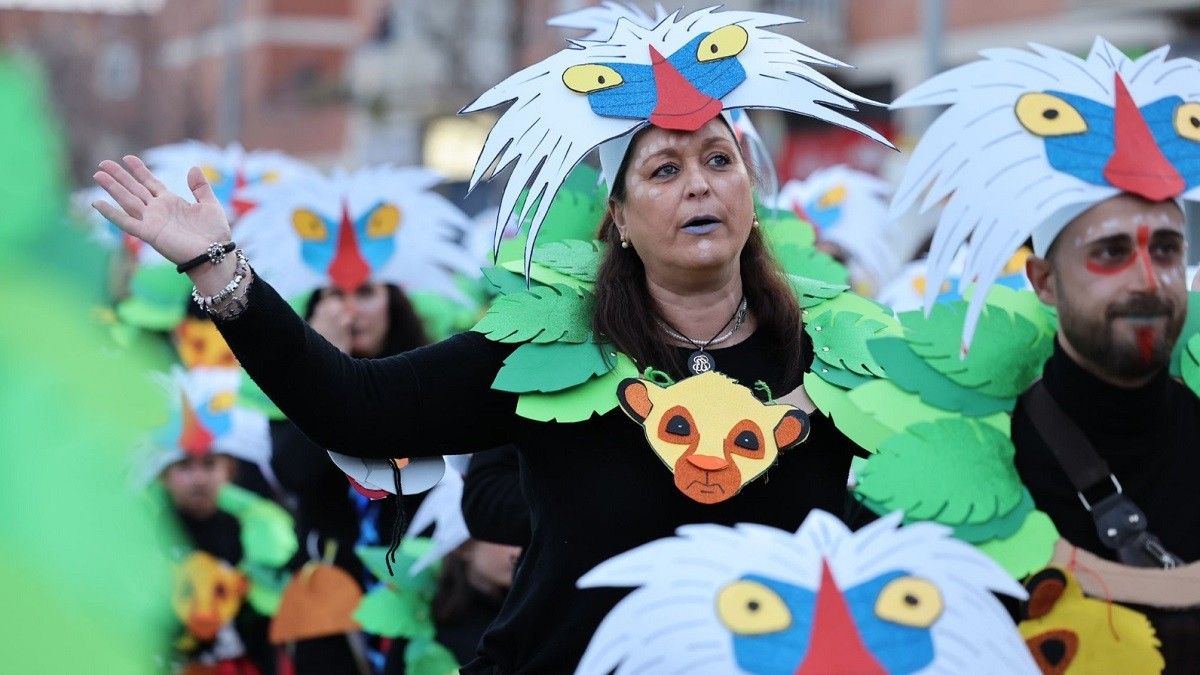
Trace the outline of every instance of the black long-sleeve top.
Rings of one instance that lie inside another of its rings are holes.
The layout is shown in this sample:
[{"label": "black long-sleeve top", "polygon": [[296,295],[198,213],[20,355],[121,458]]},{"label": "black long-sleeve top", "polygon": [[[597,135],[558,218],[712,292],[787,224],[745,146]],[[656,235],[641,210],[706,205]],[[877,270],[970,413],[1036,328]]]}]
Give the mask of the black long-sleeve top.
[{"label": "black long-sleeve top", "polygon": [[[1056,342],[1054,352],[1043,372],[1045,387],[1062,409],[1080,428],[1121,484],[1125,494],[1145,512],[1150,529],[1166,548],[1190,563],[1200,559],[1200,499],[1196,498],[1200,478],[1200,399],[1164,371],[1146,385],[1136,389],[1123,389],[1104,382],[1077,365]],[[1016,468],[1039,509],[1047,513],[1063,538],[1105,559],[1116,560],[1116,553],[1102,544],[1091,516],[1084,508],[1065,473],[1019,404],[1013,415],[1012,430]],[[1147,614],[1158,631],[1168,672],[1193,672],[1200,659],[1200,611],[1159,611],[1143,607],[1134,608]]]},{"label": "black long-sleeve top", "polygon": [[[597,625],[628,589],[575,589],[576,579],[606,559],[652,540],[673,535],[680,525],[703,522],[728,525],[752,521],[794,532],[812,507],[840,514],[845,506],[845,483],[853,446],[824,416],[813,414],[811,435],[804,444],[784,453],[768,474],[745,486],[737,496],[713,506],[694,502],[675,488],[671,474],[645,440],[643,430],[618,410],[575,424],[538,423],[515,416],[516,396],[490,388],[504,358],[515,349],[470,332],[387,359],[359,360],[344,355],[300,320],[268,284],[256,278],[248,292],[248,307],[238,318],[217,325],[247,371],[288,417],[321,447],[363,457],[422,456],[474,452],[512,442],[521,452],[521,483],[530,512],[532,536],[502,610],[481,644],[480,657],[462,672],[568,672],[575,667]],[[748,385],[763,380],[776,392],[788,392],[800,383],[781,381],[784,357],[757,332],[742,343],[713,352],[722,372]],[[811,346],[806,346],[805,362],[811,362]]]},{"label": "black long-sleeve top", "polygon": [[473,454],[471,458],[467,474],[464,478],[462,509],[464,520],[473,538],[496,543],[524,547],[528,545],[531,535],[529,508],[522,493],[519,478],[520,473],[519,454],[515,446],[511,444]]}]

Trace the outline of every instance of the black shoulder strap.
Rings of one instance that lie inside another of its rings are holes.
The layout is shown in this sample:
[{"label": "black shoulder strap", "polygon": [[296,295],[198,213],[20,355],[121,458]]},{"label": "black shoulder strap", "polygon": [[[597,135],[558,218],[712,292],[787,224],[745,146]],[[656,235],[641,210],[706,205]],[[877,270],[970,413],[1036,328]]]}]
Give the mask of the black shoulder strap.
[{"label": "black shoulder strap", "polygon": [[[1022,410],[1053,454],[1072,484],[1084,508],[1091,513],[1100,539],[1106,546],[1114,550],[1122,563],[1139,566],[1171,568],[1183,564],[1182,560],[1165,549],[1154,534],[1149,532],[1147,519],[1143,511],[1124,494],[1120,483],[1079,427],[1063,410],[1041,381],[1037,381],[1021,398]],[[1108,480],[1116,491],[1092,505],[1084,493]]]},{"label": "black shoulder strap", "polygon": [[1119,493],[1119,488],[1105,460],[1099,455],[1078,426],[1062,409],[1040,379],[1022,396],[1023,408],[1039,434],[1050,449],[1077,491],[1081,494],[1111,478]]}]

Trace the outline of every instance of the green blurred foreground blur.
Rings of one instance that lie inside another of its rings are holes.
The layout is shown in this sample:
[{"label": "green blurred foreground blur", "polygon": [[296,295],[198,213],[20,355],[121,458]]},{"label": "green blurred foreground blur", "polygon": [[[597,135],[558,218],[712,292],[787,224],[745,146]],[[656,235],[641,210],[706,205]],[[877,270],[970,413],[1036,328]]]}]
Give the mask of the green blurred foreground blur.
[{"label": "green blurred foreground blur", "polygon": [[161,542],[172,535],[158,531],[150,512],[129,487],[128,465],[140,432],[164,416],[162,400],[138,355],[118,348],[93,315],[105,286],[103,253],[66,220],[63,147],[37,71],[8,56],[0,55],[0,382],[0,588],[4,589],[0,626],[0,663],[6,673],[159,673],[171,626],[169,566],[162,557]]}]

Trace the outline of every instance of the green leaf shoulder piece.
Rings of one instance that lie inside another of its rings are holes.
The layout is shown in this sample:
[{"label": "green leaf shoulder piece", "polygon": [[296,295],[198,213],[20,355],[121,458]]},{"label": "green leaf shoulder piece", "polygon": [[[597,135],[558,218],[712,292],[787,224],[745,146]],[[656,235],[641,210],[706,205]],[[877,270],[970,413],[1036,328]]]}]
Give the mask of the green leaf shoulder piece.
[{"label": "green leaf shoulder piece", "polygon": [[541,344],[531,342],[521,345],[506,359],[493,384],[493,389],[521,394],[534,392],[549,393],[561,391],[584,383],[609,372],[616,364],[616,352],[609,348],[606,355],[603,347],[590,342],[575,343],[560,342]]},{"label": "green leaf shoulder piece", "polygon": [[[1186,322],[1181,331],[1179,339],[1172,353],[1170,364],[1170,371],[1173,376],[1183,377],[1183,366],[1186,352],[1190,351],[1195,356],[1200,356],[1200,350],[1193,346],[1194,337],[1200,334],[1200,291],[1193,291],[1188,294],[1188,310]],[[1200,389],[1193,383],[1188,385],[1200,395]]]},{"label": "green leaf shoulder piece", "polygon": [[1184,382],[1196,395],[1200,397],[1200,331],[1189,338],[1181,357],[1181,376]]},{"label": "green leaf shoulder piece", "polygon": [[637,376],[638,372],[632,360],[622,353],[618,353],[614,367],[607,373],[570,388],[552,393],[528,393],[520,396],[516,411],[519,416],[537,421],[567,423],[586,421],[596,414],[605,414],[618,406],[617,392],[618,386],[622,379]]},{"label": "green leaf shoulder piece", "polygon": [[509,343],[532,342],[542,344],[557,342],[583,343],[591,340],[591,292],[580,294],[570,287],[563,285],[533,287],[528,291],[503,295],[497,298],[487,313],[472,329],[495,341]]}]

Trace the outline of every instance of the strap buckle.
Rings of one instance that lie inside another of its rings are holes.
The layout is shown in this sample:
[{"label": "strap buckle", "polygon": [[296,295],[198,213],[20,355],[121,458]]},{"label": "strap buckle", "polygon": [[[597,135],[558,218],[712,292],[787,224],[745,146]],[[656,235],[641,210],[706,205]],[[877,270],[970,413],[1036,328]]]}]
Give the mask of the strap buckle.
[{"label": "strap buckle", "polygon": [[[1115,490],[1115,494],[1123,494],[1123,488],[1114,474],[1109,473],[1109,478]],[[1083,506],[1088,512],[1092,512],[1093,509],[1091,504],[1087,500],[1082,491],[1077,491],[1077,495]]]}]

